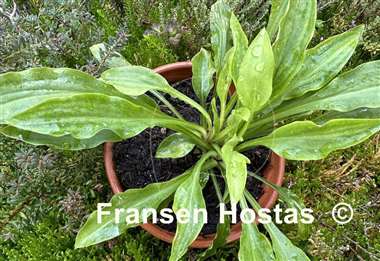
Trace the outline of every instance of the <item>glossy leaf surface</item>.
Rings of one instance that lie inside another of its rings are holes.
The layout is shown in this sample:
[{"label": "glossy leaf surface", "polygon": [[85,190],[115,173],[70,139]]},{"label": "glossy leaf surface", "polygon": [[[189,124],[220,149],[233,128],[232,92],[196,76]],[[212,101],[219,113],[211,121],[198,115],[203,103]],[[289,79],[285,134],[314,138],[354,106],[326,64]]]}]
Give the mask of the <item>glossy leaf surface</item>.
[{"label": "glossy leaf surface", "polygon": [[6,136],[34,145],[44,145],[55,148],[59,149],[68,150],[77,150],[88,149],[96,147],[102,144],[107,141],[114,142],[120,141],[123,139],[111,131],[107,130],[102,130],[92,137],[85,139],[78,139],[74,138],[70,135],[55,137],[49,135],[45,135],[24,130],[18,129],[12,126],[5,126],[0,128],[0,133]]},{"label": "glossy leaf surface", "polygon": [[233,110],[227,120],[227,125],[226,129],[228,129],[229,133],[229,138],[232,138],[233,136],[238,134],[238,131],[241,126],[242,123],[247,122],[250,120],[250,116],[251,116],[250,110],[244,107],[240,107]]},{"label": "glossy leaf surface", "polygon": [[192,80],[193,88],[195,93],[200,100],[202,105],[205,103],[210,91],[213,86],[213,76],[215,72],[212,62],[211,56],[208,51],[202,48],[200,52],[195,55],[192,60],[192,74],[193,72]]},{"label": "glossy leaf surface", "polygon": [[[178,188],[174,196],[173,209],[176,214],[182,209],[187,209],[189,218],[188,222],[184,223],[177,222],[177,227],[171,251],[170,261],[178,261],[186,252],[191,243],[197,238],[204,224],[203,221],[206,221],[207,216],[205,216],[203,212],[196,212],[200,209],[205,209],[206,207],[202,192],[202,188],[200,184],[200,175],[202,166],[207,158],[202,157],[197,163],[189,176]],[[195,219],[197,215],[198,220]]]},{"label": "glossy leaf surface", "polygon": [[334,119],[345,119],[343,118],[350,119],[380,119],[380,108],[360,108],[353,111],[347,112],[330,111],[312,120],[314,122],[318,124],[322,124]]},{"label": "glossy leaf surface", "polygon": [[102,73],[101,78],[104,82],[113,86],[118,90],[123,93],[127,95],[133,96],[137,96],[141,95],[150,90],[155,90],[164,91],[172,88],[168,83],[165,78],[151,70],[147,68],[139,66],[126,66],[122,67],[118,67],[109,69]]},{"label": "glossy leaf surface", "polygon": [[[264,234],[259,231],[257,225],[254,223],[250,223],[242,222],[242,232],[240,240],[240,247],[238,255],[240,261],[266,261],[275,260],[274,257],[272,248],[271,244]],[[242,209],[248,208],[244,198],[243,200]],[[249,219],[249,217],[246,218]]]},{"label": "glossy leaf surface", "polygon": [[231,38],[229,24],[230,21],[231,11],[229,7],[224,0],[219,0],[214,4],[212,5],[210,15],[211,44],[213,53],[215,67],[217,72],[221,70],[223,66],[226,53],[230,49],[231,45]]},{"label": "glossy leaf surface", "polygon": [[34,68],[19,72],[13,72],[5,73],[0,75],[0,123],[9,118],[49,99],[58,97],[61,98],[79,94],[90,93],[97,93],[112,96],[118,96],[122,97],[125,96],[111,86],[107,85],[91,76],[78,70],[62,68],[61,69],[43,68]]},{"label": "glossy leaf surface", "polygon": [[11,118],[5,123],[17,128],[37,133],[54,136],[59,136],[70,135],[77,139],[87,139],[92,137],[99,132],[106,129],[110,130],[120,137],[125,138],[134,136],[142,131],[146,128],[155,126],[157,125],[174,129],[186,127],[189,123],[168,116],[160,112],[147,107],[140,106],[132,101],[135,99],[127,99],[116,97],[112,97],[99,94],[83,94],[69,97],[51,99]]},{"label": "glossy leaf surface", "polygon": [[239,74],[240,66],[248,48],[248,41],[247,37],[242,28],[236,16],[232,13],[231,15],[230,24],[231,32],[233,41],[234,51],[232,60],[231,65],[231,75],[234,82],[236,84],[238,80],[239,76]]},{"label": "glossy leaf surface", "polygon": [[275,114],[278,118],[287,117],[292,115],[310,111],[323,110],[333,110],[343,112],[351,111],[361,107],[376,108],[380,108],[380,61],[375,61],[360,65],[352,70],[342,74],[325,87],[311,95],[293,100],[279,107]]},{"label": "glossy leaf surface", "polygon": [[[275,254],[275,260],[303,261],[308,261],[310,260],[304,252],[300,249],[292,244],[292,243],[276,226],[273,222],[267,223],[269,224],[264,224],[265,229],[267,230],[270,236],[272,243],[273,250]],[[261,207],[251,195],[247,193],[245,193],[256,212],[258,212]]]},{"label": "glossy leaf surface", "polygon": [[175,133],[167,137],[162,141],[157,149],[156,154],[156,158],[179,158],[183,157],[192,151],[195,146],[195,144],[191,143],[185,135],[179,133]]},{"label": "glossy leaf surface", "polygon": [[271,3],[271,7],[269,19],[268,24],[266,29],[272,41],[272,42],[276,39],[279,27],[279,25],[284,17],[285,17],[289,7],[289,0],[272,0]]},{"label": "glossy leaf surface", "polygon": [[294,122],[279,128],[274,131],[269,135],[255,140],[249,141],[239,147],[240,149],[247,148],[258,145],[262,145],[270,148],[278,154],[288,159],[295,160],[315,160],[324,158],[331,152],[340,149],[344,149],[357,144],[363,141],[380,130],[380,119],[339,119],[332,120],[323,125],[318,125],[310,121],[304,121]]},{"label": "glossy leaf surface", "polygon": [[287,89],[284,99],[288,99],[301,96],[307,92],[317,90],[323,87],[339,73],[351,57],[357,45],[363,30],[363,26],[359,26],[351,30],[336,36],[334,36],[324,41],[315,47],[306,51],[304,62],[300,70],[289,85],[289,89]]},{"label": "glossy leaf surface", "polygon": [[217,83],[216,90],[218,96],[221,104],[225,104],[227,100],[229,90],[232,82],[231,71],[232,64],[234,53],[234,48],[232,48],[227,52],[226,57],[226,64],[225,62],[221,71],[220,71]]},{"label": "glossy leaf surface", "polygon": [[273,247],[274,252],[277,260],[302,261],[308,261],[310,260],[306,254],[299,248],[294,245],[276,226],[274,223],[270,223],[264,225],[266,229],[270,235]]},{"label": "glossy leaf surface", "polygon": [[276,68],[275,72],[273,93],[275,96],[282,94],[284,89],[288,88],[290,82],[302,66],[305,51],[313,35],[315,25],[317,9],[317,0],[311,0],[306,1],[302,0],[292,0],[290,2],[288,11],[285,17],[281,20],[278,37],[274,45],[273,50],[276,62]]},{"label": "glossy leaf surface", "polygon": [[[254,177],[270,187],[275,190],[279,194],[279,198],[286,204],[288,208],[293,208],[297,210],[298,218],[299,222],[297,224],[298,227],[297,236],[303,240],[307,240],[310,234],[310,226],[312,225],[299,221],[303,218],[301,214],[302,210],[306,208],[304,204],[300,198],[294,193],[289,189],[285,187],[281,187],[268,181],[264,178],[254,173],[250,172],[249,171],[249,175]],[[247,196],[247,193],[244,194]]]},{"label": "glossy leaf surface", "polygon": [[253,112],[259,110],[270,98],[272,91],[272,82],[274,67],[274,60],[270,40],[267,33],[264,28],[251,43],[242,61],[239,74],[239,78],[236,85],[236,89],[239,99],[244,107],[249,108]]},{"label": "glossy leaf surface", "polygon": [[100,243],[118,236],[124,232],[129,228],[137,226],[138,224],[142,222],[142,215],[138,215],[139,219],[137,224],[133,223],[130,224],[126,223],[127,211],[120,211],[120,222],[116,225],[115,218],[115,209],[119,208],[128,209],[137,209],[141,213],[144,208],[158,208],[160,204],[175,192],[178,187],[188,176],[186,173],[169,181],[160,183],[154,183],[140,189],[131,189],[113,196],[110,202],[113,206],[103,208],[102,211],[109,211],[111,214],[102,216],[102,222],[98,225],[97,215],[98,215],[97,211],[93,212],[89,217],[86,222],[80,230],[76,238],[75,248],[81,248]]},{"label": "glossy leaf surface", "polygon": [[248,158],[242,154],[234,150],[235,145],[240,141],[236,136],[234,137],[221,148],[223,162],[225,163],[226,173],[226,178],[231,201],[232,203],[236,203],[240,200],[243,195],[246,183],[247,173],[247,164],[250,163]]}]

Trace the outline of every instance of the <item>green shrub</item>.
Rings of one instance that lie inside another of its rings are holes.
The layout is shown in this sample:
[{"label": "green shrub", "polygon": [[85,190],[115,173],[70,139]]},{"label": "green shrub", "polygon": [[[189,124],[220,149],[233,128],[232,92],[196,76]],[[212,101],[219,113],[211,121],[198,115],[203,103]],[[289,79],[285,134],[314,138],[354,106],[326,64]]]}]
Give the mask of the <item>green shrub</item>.
[{"label": "green shrub", "polygon": [[[168,49],[164,57],[166,58],[172,56],[176,57],[180,60],[188,60],[203,46],[207,45],[209,41],[209,22],[207,18],[210,12],[211,4],[215,1],[204,0],[184,1],[186,0],[173,1],[157,0],[159,1],[131,0],[124,0],[123,10],[125,11],[124,18],[128,28],[129,38],[129,43],[128,48],[132,45],[138,48],[140,41],[146,42],[145,35],[154,35],[157,39],[151,43],[154,49],[158,39],[160,39],[160,46],[164,46]],[[233,0],[229,0],[230,5],[236,13],[249,37],[252,37],[257,31],[261,27],[265,24],[265,19],[269,10],[269,0],[253,0],[247,1]],[[135,49],[133,48],[123,53],[128,59],[139,64],[150,66],[157,64],[148,62],[145,58],[135,60],[131,53]],[[145,57],[159,53],[145,50],[141,48],[133,55]],[[161,60],[160,65],[168,61],[166,60]]]},{"label": "green shrub", "polygon": [[322,0],[319,4],[319,12],[318,17],[320,20],[320,25],[318,29],[318,33],[315,40],[319,41],[319,38],[325,38],[329,36],[341,33],[359,24],[363,24],[366,26],[361,43],[358,48],[358,49],[351,62],[351,66],[357,65],[364,61],[380,59],[380,18],[378,15],[380,11],[380,0],[359,0],[355,1],[347,0],[337,0],[333,1],[329,0]]},{"label": "green shrub", "polygon": [[165,260],[170,251],[164,249],[164,243],[139,230],[134,230],[117,240],[101,245],[85,249],[73,250],[74,240],[74,234],[66,231],[61,228],[65,226],[65,220],[58,218],[62,215],[57,212],[52,212],[37,224],[28,228],[24,233],[20,233],[10,240],[5,241],[0,239],[0,260],[15,261],[59,261],[63,260],[68,261],[74,261],[121,260]]},{"label": "green shrub", "polygon": [[[18,70],[34,66],[62,66],[79,68],[87,63],[90,56],[88,49],[92,44],[102,41],[104,33],[102,29],[98,27],[94,18],[88,11],[81,1],[37,1],[24,1],[18,5],[18,15],[13,21],[1,16],[2,32],[2,37],[0,37],[0,60],[2,60],[0,71]],[[12,10],[12,3],[6,5],[7,10]],[[34,8],[28,8],[33,4]]]}]

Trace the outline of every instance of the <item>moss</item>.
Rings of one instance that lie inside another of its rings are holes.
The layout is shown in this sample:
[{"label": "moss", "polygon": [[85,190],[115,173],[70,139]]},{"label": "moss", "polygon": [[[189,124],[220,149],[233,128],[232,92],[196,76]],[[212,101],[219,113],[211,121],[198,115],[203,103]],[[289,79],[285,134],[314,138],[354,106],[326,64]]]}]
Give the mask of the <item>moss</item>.
[{"label": "moss", "polygon": [[[305,249],[314,256],[329,260],[345,260],[360,257],[364,260],[371,260],[378,256],[380,237],[379,232],[380,208],[378,204],[380,192],[379,181],[376,177],[380,170],[380,159],[379,134],[371,140],[347,150],[334,153],[324,160],[300,163],[288,162],[287,185],[304,200],[307,206],[313,209],[316,220],[313,225],[313,233]],[[337,225],[331,216],[332,207],[341,202],[349,203],[354,208],[354,217],[350,223],[343,225]]]},{"label": "moss", "polygon": [[32,261],[55,261],[68,260],[66,261],[115,260],[165,260],[169,254],[167,249],[163,248],[163,243],[142,232],[141,230],[132,230],[119,238],[104,244],[83,249],[73,249],[74,241],[74,234],[64,230],[65,223],[63,219],[59,219],[61,214],[53,211],[46,217],[37,224],[28,228],[24,233],[20,233],[11,240],[6,241],[0,240],[0,260],[17,261],[25,260]]}]

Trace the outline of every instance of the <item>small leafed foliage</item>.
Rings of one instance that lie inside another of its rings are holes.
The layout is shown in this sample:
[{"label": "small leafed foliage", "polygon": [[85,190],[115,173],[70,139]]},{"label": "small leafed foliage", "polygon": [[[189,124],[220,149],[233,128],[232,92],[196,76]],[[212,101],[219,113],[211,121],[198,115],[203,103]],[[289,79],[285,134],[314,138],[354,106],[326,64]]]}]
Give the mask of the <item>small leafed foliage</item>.
[{"label": "small leafed foliage", "polygon": [[[226,2],[219,0],[212,6],[210,16],[211,50],[202,49],[192,58],[194,91],[199,101],[193,100],[175,89],[161,76],[148,68],[130,65],[119,53],[113,53],[107,61],[100,58],[107,46],[100,44],[90,48],[96,59],[103,60],[102,66],[110,67],[97,78],[74,69],[35,68],[19,72],[9,72],[0,75],[0,133],[36,145],[45,145],[70,150],[76,150],[92,148],[106,141],[121,141],[135,136],[147,128],[158,126],[168,128],[176,132],[161,143],[156,156],[160,158],[176,158],[185,156],[195,147],[204,152],[195,166],[176,178],[162,183],[154,183],[140,189],[132,189],[116,195],[111,199],[112,207],[104,208],[114,214],[114,208],[158,208],[174,195],[173,210],[187,208],[191,213],[197,208],[205,208],[200,181],[200,173],[217,168],[223,174],[227,187],[228,197],[220,197],[221,203],[239,204],[242,209],[251,207],[258,212],[260,206],[245,188],[248,159],[241,153],[257,146],[265,146],[287,159],[294,160],[315,160],[323,158],[333,151],[350,147],[363,141],[380,130],[380,60],[366,63],[344,73],[338,74],[351,57],[363,31],[363,27],[359,26],[323,41],[315,47],[309,48],[309,43],[314,33],[316,19],[317,1],[290,0],[286,1],[273,0],[268,24],[250,42],[237,19]],[[294,245],[272,222],[264,226],[268,233],[268,237],[260,231],[255,224],[243,224],[239,255],[239,260],[308,260],[307,255]],[[77,235],[76,248],[93,245],[116,237],[137,224],[116,223],[113,216],[104,217],[102,225],[97,223],[97,212],[93,212]],[[203,224],[191,222],[178,225],[172,248],[170,260],[179,260],[201,231]],[[199,123],[187,122],[165,98],[162,92],[185,102],[200,112],[201,118]],[[219,224],[215,242],[200,258],[205,258],[215,253],[215,249],[225,243],[229,229],[229,222]],[[280,198],[290,206],[300,205],[296,199],[282,189],[271,185],[280,191]],[[171,114],[163,113],[151,95],[158,97],[171,110]],[[305,121],[305,117],[317,111],[321,111],[323,116]],[[236,89],[235,94],[229,95],[232,84]],[[215,181],[216,193],[221,190]]]}]

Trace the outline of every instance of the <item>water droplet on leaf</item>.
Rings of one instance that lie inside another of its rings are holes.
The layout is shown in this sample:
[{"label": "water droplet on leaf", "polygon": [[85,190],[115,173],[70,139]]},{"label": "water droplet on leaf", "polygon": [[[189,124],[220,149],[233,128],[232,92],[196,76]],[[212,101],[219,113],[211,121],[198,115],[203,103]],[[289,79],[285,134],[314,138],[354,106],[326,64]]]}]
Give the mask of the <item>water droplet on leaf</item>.
[{"label": "water droplet on leaf", "polygon": [[263,71],[264,65],[263,63],[260,63],[256,65],[255,69],[258,71]]}]

